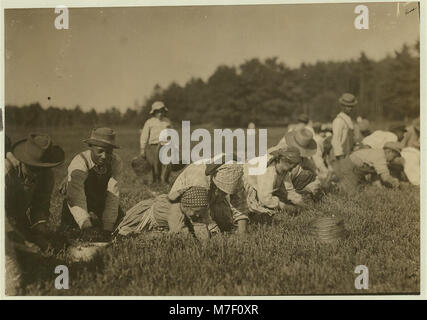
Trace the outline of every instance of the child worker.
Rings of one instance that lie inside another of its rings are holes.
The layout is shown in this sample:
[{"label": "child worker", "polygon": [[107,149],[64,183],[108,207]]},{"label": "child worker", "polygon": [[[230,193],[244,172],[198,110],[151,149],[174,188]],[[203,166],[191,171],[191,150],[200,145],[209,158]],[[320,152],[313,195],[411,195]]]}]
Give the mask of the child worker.
[{"label": "child worker", "polygon": [[140,141],[140,156],[146,159],[152,169],[153,183],[159,182],[168,183],[168,180],[171,168],[170,164],[166,165],[161,163],[159,157],[159,153],[161,146],[159,139],[161,133],[164,129],[171,128],[171,121],[165,116],[168,110],[164,103],[160,101],[157,101],[152,104],[150,114],[154,116],[145,122],[144,126],[141,132]]},{"label": "child worker", "polygon": [[211,221],[209,228],[209,233],[230,232],[236,231],[240,234],[245,234],[247,231],[247,226],[249,219],[247,215],[248,211],[245,191],[243,181],[243,165],[238,163],[237,159],[234,155],[232,163],[226,163],[225,158],[225,154],[216,155],[222,159],[217,165],[213,159],[207,159],[188,165],[179,175],[175,181],[169,193],[169,199],[175,199],[177,191],[190,186],[196,186],[203,187],[209,190],[209,216]]},{"label": "child worker", "polygon": [[209,223],[208,204],[208,189],[201,187],[194,186],[179,190],[175,195],[175,199],[172,201],[167,194],[160,195],[153,199],[143,200],[127,211],[124,218],[113,234],[119,234],[124,236],[144,232],[167,229],[171,233],[177,234],[178,233],[189,234],[195,237],[194,223],[201,223],[207,225]]},{"label": "child worker", "polygon": [[289,214],[293,214],[297,212],[299,208],[305,207],[304,198],[296,191],[292,181],[292,170],[301,164],[302,158],[299,149],[292,146],[284,146],[268,153],[261,157],[266,157],[265,161],[259,160],[256,163],[266,163],[266,171],[262,174],[250,174],[250,168],[252,165],[248,161],[244,166],[244,175],[243,177],[247,194],[247,202],[249,210],[252,216],[262,217],[266,218],[265,214],[271,217],[277,213],[284,212]]}]

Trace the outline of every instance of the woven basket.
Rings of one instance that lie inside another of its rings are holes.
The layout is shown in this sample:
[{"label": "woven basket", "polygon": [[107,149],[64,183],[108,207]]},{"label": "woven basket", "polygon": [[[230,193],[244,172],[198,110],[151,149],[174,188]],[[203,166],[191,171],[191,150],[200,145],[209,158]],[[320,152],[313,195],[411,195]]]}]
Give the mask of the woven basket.
[{"label": "woven basket", "polygon": [[321,242],[329,243],[337,241],[346,237],[349,234],[345,228],[343,220],[333,217],[320,217],[313,220],[309,225],[310,233],[314,236]]},{"label": "woven basket", "polygon": [[132,159],[131,164],[133,170],[137,176],[141,176],[151,171],[151,167],[148,161],[144,158],[140,156],[137,156]]}]

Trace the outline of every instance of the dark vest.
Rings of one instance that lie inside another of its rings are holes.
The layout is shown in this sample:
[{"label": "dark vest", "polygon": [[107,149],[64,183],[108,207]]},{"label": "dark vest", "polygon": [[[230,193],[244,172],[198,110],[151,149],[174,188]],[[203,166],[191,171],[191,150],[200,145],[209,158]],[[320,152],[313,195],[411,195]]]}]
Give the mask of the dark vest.
[{"label": "dark vest", "polygon": [[[100,216],[104,210],[108,184],[110,178],[112,174],[112,163],[105,165],[106,169],[101,172],[97,166],[97,165],[88,170],[88,175],[84,185],[87,202],[87,207],[88,211],[91,211]],[[89,168],[89,163],[83,153],[79,154],[84,160],[87,167]]]}]

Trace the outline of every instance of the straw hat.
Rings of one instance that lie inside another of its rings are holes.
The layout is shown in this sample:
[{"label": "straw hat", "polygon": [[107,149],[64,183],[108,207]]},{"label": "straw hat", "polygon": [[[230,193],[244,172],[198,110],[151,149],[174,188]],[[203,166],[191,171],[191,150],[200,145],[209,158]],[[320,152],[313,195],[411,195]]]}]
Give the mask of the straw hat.
[{"label": "straw hat", "polygon": [[285,134],[285,139],[288,146],[293,146],[299,149],[302,157],[309,157],[313,156],[316,152],[317,148],[317,144],[313,138],[313,134],[309,129],[303,128],[304,129],[290,131]]},{"label": "straw hat", "polygon": [[348,106],[352,107],[356,105],[358,102],[356,98],[353,94],[349,93],[344,93],[338,100],[341,105]]},{"label": "straw hat", "polygon": [[163,110],[168,111],[168,109],[163,102],[159,101],[157,101],[153,103],[151,109],[150,114],[153,114],[155,111],[165,109]]},{"label": "straw hat", "polygon": [[342,219],[340,219],[333,217],[320,217],[315,219],[311,222],[309,226],[310,232],[316,239],[322,242],[329,243],[342,239],[348,235],[348,233],[345,229],[344,223]]},{"label": "straw hat", "polygon": [[120,147],[115,144],[115,138],[116,136],[114,130],[105,127],[103,128],[96,128],[92,130],[90,138],[88,139],[82,140],[86,143],[91,145],[103,147],[120,148]]},{"label": "straw hat", "polygon": [[18,160],[25,164],[30,166],[48,168],[55,167],[62,164],[65,158],[65,154],[62,148],[56,145],[53,145],[50,136],[46,134],[36,133],[30,133],[27,139],[19,140],[12,148],[12,153]]}]

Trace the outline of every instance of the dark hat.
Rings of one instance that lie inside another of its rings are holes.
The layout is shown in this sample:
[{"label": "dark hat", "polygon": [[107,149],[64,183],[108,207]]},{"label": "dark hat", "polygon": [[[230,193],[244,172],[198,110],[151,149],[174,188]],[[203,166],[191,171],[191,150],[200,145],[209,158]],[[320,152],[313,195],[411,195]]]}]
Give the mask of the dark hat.
[{"label": "dark hat", "polygon": [[312,128],[320,131],[322,127],[322,123],[320,122],[315,122],[312,124]]},{"label": "dark hat", "polygon": [[298,122],[299,121],[300,122],[307,123],[309,122],[309,118],[307,114],[303,113],[301,114],[297,117]]},{"label": "dark hat", "polygon": [[30,133],[27,139],[19,140],[12,148],[12,152],[16,158],[24,164],[36,167],[42,167],[46,168],[55,167],[62,164],[65,158],[65,154],[62,148],[53,144],[50,135],[39,133]]},{"label": "dark hat", "polygon": [[103,147],[120,148],[120,147],[115,144],[115,133],[112,129],[104,127],[105,128],[96,128],[92,130],[90,138],[88,139],[82,140],[86,143],[91,145]]},{"label": "dark hat", "polygon": [[353,94],[349,93],[345,93],[339,98],[339,102],[341,105],[348,106],[355,106],[358,102],[356,98]]},{"label": "dark hat", "polygon": [[313,134],[310,130],[303,128],[305,129],[296,130],[289,132],[285,133],[285,139],[288,146],[292,146],[297,147],[300,151],[302,157],[308,157],[313,156],[316,152],[317,148],[317,144],[313,138]]}]

